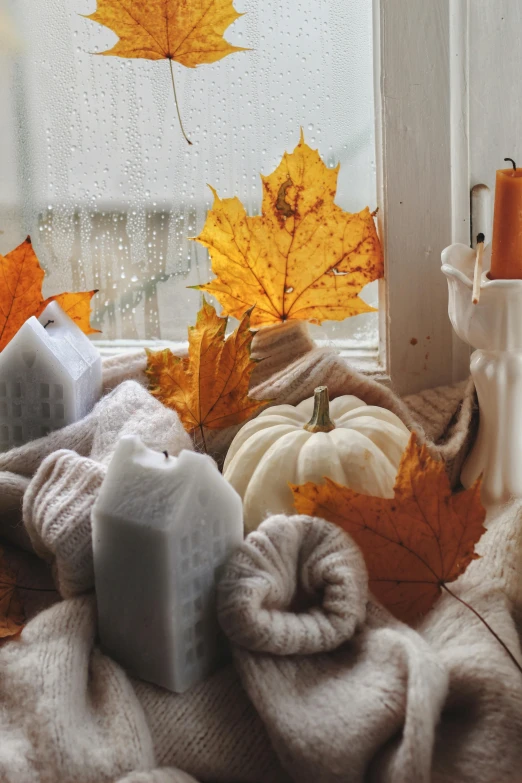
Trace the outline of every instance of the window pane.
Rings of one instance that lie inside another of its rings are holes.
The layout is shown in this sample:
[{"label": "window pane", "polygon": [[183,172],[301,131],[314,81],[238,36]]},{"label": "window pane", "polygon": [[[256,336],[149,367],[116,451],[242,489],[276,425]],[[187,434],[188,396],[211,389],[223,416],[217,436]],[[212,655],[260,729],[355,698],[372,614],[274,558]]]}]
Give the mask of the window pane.
[{"label": "window pane", "polygon": [[[341,165],[337,203],[349,212],[376,205],[372,37],[372,0],[235,0],[236,10],[246,12],[226,33],[227,40],[253,51],[236,53],[214,64],[191,69],[173,63],[184,126],[194,145],[189,147],[181,136],[175,110],[168,62],[93,56],[111,47],[118,38],[110,30],[80,16],[95,11],[95,0],[10,0],[11,13],[23,46],[10,69],[3,67],[0,87],[3,112],[0,141],[7,153],[0,192],[2,229],[0,248],[4,253],[30,232],[38,255],[46,270],[46,293],[74,289],[97,288],[95,325],[102,330],[102,339],[185,339],[187,324],[192,323],[201,300],[198,292],[186,288],[212,278],[206,249],[186,239],[199,233],[212,200],[207,182],[224,197],[238,195],[252,215],[259,211],[261,195],[260,173],[272,172],[284,151],[294,149],[302,125],[307,143],[318,149],[329,166]],[[362,343],[377,346],[377,315],[370,314],[317,328],[316,336],[355,337]],[[376,303],[376,283],[366,289],[364,297]]]}]

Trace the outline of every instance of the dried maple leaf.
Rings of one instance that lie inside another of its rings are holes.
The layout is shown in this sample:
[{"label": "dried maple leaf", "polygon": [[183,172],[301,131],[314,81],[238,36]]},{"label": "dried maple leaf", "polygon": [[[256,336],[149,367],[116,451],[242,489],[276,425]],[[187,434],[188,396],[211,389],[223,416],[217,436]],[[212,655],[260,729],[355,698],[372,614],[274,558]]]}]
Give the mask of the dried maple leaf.
[{"label": "dried maple leaf", "polygon": [[306,320],[317,323],[327,320],[340,320],[356,314],[373,311],[358,295],[364,285],[383,276],[383,257],[373,218],[368,208],[356,214],[347,213],[334,203],[339,166],[332,170],[325,166],[318,153],[307,145],[301,132],[301,139],[293,153],[284,155],[282,162],[272,174],[262,178],[263,190],[262,216],[249,217],[238,197],[221,200],[214,190],[214,203],[201,233],[195,239],[209,249],[216,279],[198,288],[214,295],[223,307],[224,314],[240,318],[247,309],[255,305],[251,326],[258,327],[289,320]]},{"label": "dried maple leaf", "polygon": [[64,293],[52,296],[43,302],[39,311],[35,315],[38,317],[48,304],[52,301],[56,301],[64,311],[77,325],[85,334],[99,333],[100,330],[93,329],[90,324],[91,308],[91,300],[98,290],[92,290],[87,292],[71,293]]},{"label": "dried maple leaf", "polygon": [[95,291],[76,293],[65,293],[49,297],[44,300],[41,292],[44,275],[31,243],[30,236],[25,241],[5,256],[0,256],[0,352],[4,348],[29,317],[33,316],[38,317],[51,301],[57,301],[65,312],[69,315],[86,334],[97,332],[90,325],[90,303]]},{"label": "dried maple leaf", "polygon": [[223,37],[225,31],[241,14],[235,11],[232,0],[98,0],[96,11],[85,17],[109,28],[119,36],[119,41],[110,49],[99,54],[103,55],[156,60],[167,59],[169,63],[178,116],[183,134],[190,145],[182,124],[176,94],[172,60],[192,69],[201,64],[215,62],[232,53],[246,50],[227,42]]},{"label": "dried maple leaf", "polygon": [[443,586],[463,573],[471,560],[476,558],[474,547],[484,531],[485,511],[480,502],[480,480],[467,490],[453,495],[443,463],[432,460],[425,446],[419,446],[413,434],[401,460],[392,499],[385,499],[359,494],[327,478],[324,485],[309,483],[292,487],[296,509],[301,513],[322,517],[340,526],[352,536],[363,552],[368,570],[371,588],[376,597],[398,618],[407,622],[413,621],[430,609],[438,597]]},{"label": "dried maple leaf", "polygon": [[0,640],[17,635],[23,627],[25,620],[23,605],[20,597],[18,593],[16,577],[9,567],[3,552],[0,547]]},{"label": "dried maple leaf", "polygon": [[175,409],[189,434],[199,429],[204,444],[204,428],[219,429],[241,423],[248,419],[267,403],[248,398],[249,379],[256,362],[249,356],[253,335],[250,331],[250,312],[244,315],[237,329],[225,340],[225,332],[228,319],[219,317],[212,306],[205,301],[194,326],[189,328],[189,346],[188,357],[179,358],[167,349],[157,352],[148,351],[148,362],[146,373],[149,379],[151,393],[168,407]]}]

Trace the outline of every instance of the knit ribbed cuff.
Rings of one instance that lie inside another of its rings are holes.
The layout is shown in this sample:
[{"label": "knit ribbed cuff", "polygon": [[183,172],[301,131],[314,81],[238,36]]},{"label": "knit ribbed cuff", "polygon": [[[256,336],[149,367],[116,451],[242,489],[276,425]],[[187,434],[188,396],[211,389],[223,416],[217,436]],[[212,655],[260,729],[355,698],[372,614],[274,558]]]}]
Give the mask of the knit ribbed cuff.
[{"label": "knit ribbed cuff", "polygon": [[232,558],[219,585],[218,592],[219,619],[224,631],[234,643],[252,650],[272,653],[278,655],[309,654],[332,650],[351,638],[365,618],[368,595],[368,581],[362,554],[353,541],[340,529],[320,519],[303,516],[288,517],[279,515],[271,517],[249,536]]},{"label": "knit ribbed cuff", "polygon": [[260,329],[255,334],[252,343],[251,355],[253,359],[259,362],[252,373],[250,386],[252,388],[266,381],[275,374],[286,368],[290,362],[308,353],[316,347],[309,333],[307,323],[299,321],[289,321]]},{"label": "knit ribbed cuff", "polygon": [[44,558],[53,562],[57,587],[63,597],[70,597],[91,589],[94,584],[91,533],[91,511],[105,474],[105,468],[93,460],[78,456],[75,452],[60,450],[45,459],[26,490],[23,508],[24,521],[35,551]]}]

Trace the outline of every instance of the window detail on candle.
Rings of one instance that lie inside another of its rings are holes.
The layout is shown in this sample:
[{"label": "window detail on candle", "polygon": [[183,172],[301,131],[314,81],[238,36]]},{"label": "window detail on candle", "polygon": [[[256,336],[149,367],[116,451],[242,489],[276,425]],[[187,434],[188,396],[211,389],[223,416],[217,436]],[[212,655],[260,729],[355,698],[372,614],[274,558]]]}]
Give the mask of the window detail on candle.
[{"label": "window detail on candle", "polygon": [[[39,319],[29,318],[0,354],[0,376],[12,378],[16,380],[0,382],[0,451],[4,451],[30,440],[44,436],[85,416],[91,409],[101,394],[101,359],[97,350],[74,322],[67,316],[56,302],[52,302],[45,309]],[[52,324],[48,328],[44,326],[49,320],[52,315]],[[25,361],[28,355],[35,358],[30,362]]]},{"label": "window detail on candle", "polygon": [[[219,656],[218,642],[219,632],[216,613],[216,587],[221,568],[243,538],[242,502],[239,496],[219,472],[214,462],[205,455],[184,451],[176,458],[150,450],[136,436],[127,436],[119,441],[93,511],[93,550],[100,639],[105,650],[135,675],[177,692],[185,691],[212,671]],[[136,485],[142,488],[136,496]]]},{"label": "window detail on candle", "polygon": [[[212,183],[223,198],[237,195],[252,215],[260,210],[262,189],[259,172],[272,172],[284,151],[296,147],[301,126],[308,144],[318,150],[329,168],[342,163],[336,203],[349,213],[376,205],[372,29],[372,4],[364,0],[346,3],[335,0],[264,0],[233,0],[236,11],[245,14],[231,25],[224,36],[231,44],[252,49],[194,69],[174,65],[178,97],[183,110],[183,123],[193,146],[189,148],[180,131],[173,99],[169,70],[165,62],[93,56],[112,47],[118,39],[112,31],[79,15],[94,13],[96,0],[56,0],[52,3],[12,0],[12,13],[24,45],[15,66],[0,69],[0,98],[6,119],[0,138],[2,149],[10,151],[0,184],[1,252],[9,251],[30,232],[38,255],[46,269],[46,291],[98,289],[93,326],[103,331],[96,339],[186,339],[186,329],[200,307],[200,294],[186,288],[212,278],[206,249],[186,238],[199,234],[213,199],[206,183]],[[316,337],[346,339],[367,350],[377,349],[377,314],[369,313],[313,330]],[[371,305],[377,305],[377,285],[366,287],[362,295]]]}]

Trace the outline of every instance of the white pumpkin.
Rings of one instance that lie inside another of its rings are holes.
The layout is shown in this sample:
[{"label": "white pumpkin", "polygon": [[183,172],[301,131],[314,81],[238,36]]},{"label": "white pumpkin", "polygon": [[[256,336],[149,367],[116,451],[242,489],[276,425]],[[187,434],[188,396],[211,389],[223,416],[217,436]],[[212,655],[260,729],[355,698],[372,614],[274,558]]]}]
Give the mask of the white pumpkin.
[{"label": "white pumpkin", "polygon": [[325,476],[360,493],[382,497],[393,497],[393,488],[400,460],[411,433],[401,420],[389,410],[374,406],[369,406],[355,396],[342,396],[329,403],[327,386],[316,388],[314,398],[307,399],[296,406],[282,405],[269,408],[242,427],[232,442],[225,461],[223,474],[243,499],[246,532],[257,528],[264,518],[273,513],[295,513],[292,494],[288,483],[301,484],[310,481],[322,484]]}]

